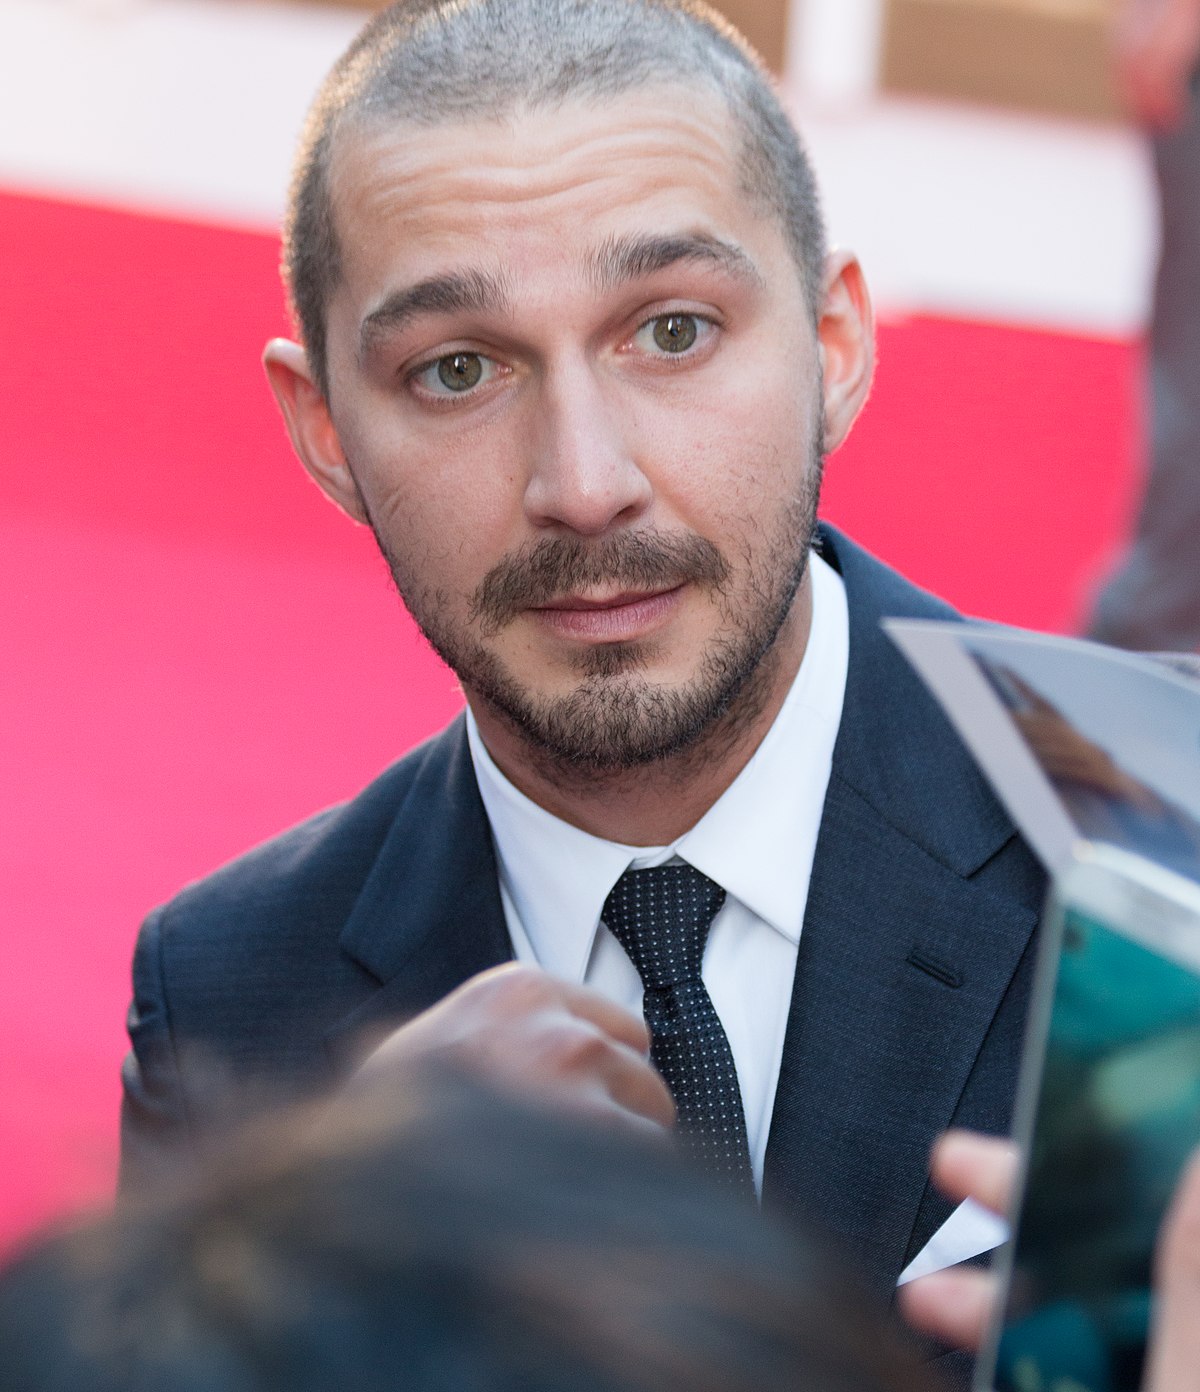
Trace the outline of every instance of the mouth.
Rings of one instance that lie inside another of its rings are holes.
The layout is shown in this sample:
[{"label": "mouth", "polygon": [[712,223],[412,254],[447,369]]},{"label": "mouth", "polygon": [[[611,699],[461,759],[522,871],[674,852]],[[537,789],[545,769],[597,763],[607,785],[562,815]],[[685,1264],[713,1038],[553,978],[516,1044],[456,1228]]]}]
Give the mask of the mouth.
[{"label": "mouth", "polygon": [[682,584],[665,590],[649,591],[623,591],[612,595],[576,594],[562,596],[527,611],[541,625],[563,637],[601,642],[631,641],[645,636],[670,616],[681,601],[686,585]]}]

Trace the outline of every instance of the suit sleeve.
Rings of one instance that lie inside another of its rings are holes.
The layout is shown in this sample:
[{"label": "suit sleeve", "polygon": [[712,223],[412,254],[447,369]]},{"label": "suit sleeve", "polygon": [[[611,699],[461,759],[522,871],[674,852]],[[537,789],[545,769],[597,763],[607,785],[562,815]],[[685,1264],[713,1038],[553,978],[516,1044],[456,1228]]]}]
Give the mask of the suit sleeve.
[{"label": "suit sleeve", "polygon": [[146,919],[139,935],[133,960],[133,998],[126,1023],[132,1047],[122,1067],[121,1150],[118,1189],[123,1196],[157,1182],[191,1160],[193,1147],[182,1078],[173,1033],[163,966],[163,943],[165,908],[158,908]]}]

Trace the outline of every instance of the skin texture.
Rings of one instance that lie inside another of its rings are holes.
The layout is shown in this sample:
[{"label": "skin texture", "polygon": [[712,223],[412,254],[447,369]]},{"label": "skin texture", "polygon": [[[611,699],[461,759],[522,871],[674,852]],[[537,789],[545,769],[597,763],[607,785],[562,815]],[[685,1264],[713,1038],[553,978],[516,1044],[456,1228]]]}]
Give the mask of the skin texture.
[{"label": "skin texture", "polygon": [[[817,332],[781,227],[746,198],[737,179],[737,137],[719,100],[668,86],[477,125],[364,129],[343,138],[333,156],[333,189],[346,267],[329,312],[330,400],[321,397],[298,344],[269,345],[265,365],[302,461],[325,492],[353,518],[373,525],[407,605],[460,677],[490,752],[510,779],[550,811],[590,831],[630,844],[663,844],[691,826],[740,771],[774,718],[803,656],[812,608],[806,579],[789,602],[816,496],[818,441],[834,449],[846,435],[868,392],[873,362],[871,312],[858,264],[847,254],[831,257]],[[625,739],[630,760],[561,758],[493,699],[497,680],[537,716],[564,712],[610,754]],[[744,670],[729,706],[655,754],[652,741],[689,702],[693,716],[738,660]],[[501,617],[480,602],[507,571],[525,602]],[[693,252],[652,266],[636,253],[663,239],[692,240]],[[668,318],[682,316],[688,350],[670,354],[658,342]],[[455,395],[442,378],[459,361],[478,385]],[[657,559],[658,572],[638,569],[636,545]],[[550,583],[537,584],[535,562],[548,556]]]}]

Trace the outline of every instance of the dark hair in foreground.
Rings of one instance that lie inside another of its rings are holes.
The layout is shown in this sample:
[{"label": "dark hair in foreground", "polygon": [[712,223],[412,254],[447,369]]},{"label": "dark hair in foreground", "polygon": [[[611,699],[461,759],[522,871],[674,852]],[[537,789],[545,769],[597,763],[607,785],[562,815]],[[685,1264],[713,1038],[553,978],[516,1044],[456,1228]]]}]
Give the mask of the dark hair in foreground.
[{"label": "dark hair in foreground", "polygon": [[35,1247],[0,1278],[0,1384],[9,1392],[324,1392],[340,1388],[426,1392],[874,1392],[928,1392],[930,1383],[820,1247],[793,1241],[683,1168],[667,1147],[556,1118],[440,1075],[264,1131],[194,1187],[117,1213]]},{"label": "dark hair in foreground", "polygon": [[326,79],[310,111],[298,150],[285,225],[283,265],[291,303],[319,386],[328,397],[326,313],[341,274],[341,254],[331,187],[332,156],[340,134],[403,124],[429,128],[456,122],[498,120],[520,110],[552,109],[571,99],[599,102],[642,87],[692,87],[724,102],[740,135],[740,173],[743,192],[781,223],[802,278],[814,322],[822,293],[825,233],[813,171],[760,59],[730,24],[699,0],[399,0],[370,21]]}]

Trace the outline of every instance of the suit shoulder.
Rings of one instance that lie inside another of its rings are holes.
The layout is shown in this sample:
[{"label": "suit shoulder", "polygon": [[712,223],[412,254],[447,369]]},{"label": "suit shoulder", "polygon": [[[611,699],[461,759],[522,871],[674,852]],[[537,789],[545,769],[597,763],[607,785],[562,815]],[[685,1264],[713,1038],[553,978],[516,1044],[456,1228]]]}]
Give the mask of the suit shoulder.
[{"label": "suit shoulder", "polygon": [[150,916],[164,942],[178,939],[181,932],[191,941],[253,936],[264,924],[292,926],[299,933],[316,917],[325,922],[340,922],[347,916],[398,814],[430,769],[445,758],[446,747],[456,739],[455,725],[391,765],[354,797],[317,813],[242,854],[210,874],[190,884]]},{"label": "suit shoulder", "polygon": [[818,547],[822,555],[841,575],[856,606],[870,609],[877,616],[948,620],[963,620],[963,615],[944,600],[915,584],[860,545],[828,524],[821,524],[818,535]]}]

